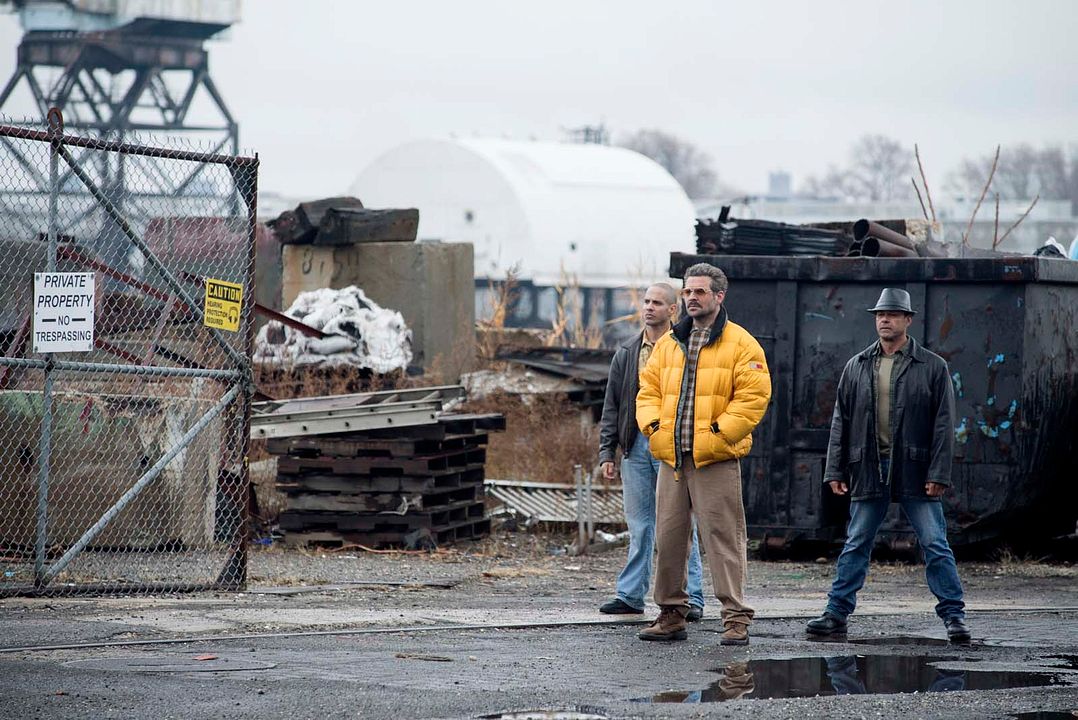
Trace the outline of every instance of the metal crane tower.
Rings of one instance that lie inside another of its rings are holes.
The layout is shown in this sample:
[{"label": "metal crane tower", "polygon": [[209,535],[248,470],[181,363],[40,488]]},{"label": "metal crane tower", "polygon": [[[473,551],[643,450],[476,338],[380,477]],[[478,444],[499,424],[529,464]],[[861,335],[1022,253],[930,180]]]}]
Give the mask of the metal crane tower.
[{"label": "metal crane tower", "polygon": [[[40,122],[52,106],[63,111],[66,131],[110,141],[125,141],[152,135],[156,141],[190,144],[214,153],[239,154],[239,128],[210,74],[206,42],[239,20],[240,0],[199,1],[163,0],[0,0],[19,15],[24,34],[17,52],[17,67],[0,94],[0,112],[10,117],[26,117],[26,90]],[[200,166],[182,177],[165,177],[138,158],[127,157],[93,169],[93,174],[110,196],[136,218],[152,215],[138,200],[152,198],[157,215],[170,198],[220,197],[219,189],[208,187]],[[0,188],[0,204],[24,208],[25,204],[10,193],[24,194],[45,188]],[[8,141],[2,150],[21,164],[20,150]],[[125,176],[138,178],[138,183],[125,182]],[[71,182],[72,193],[78,190],[78,182]]]}]

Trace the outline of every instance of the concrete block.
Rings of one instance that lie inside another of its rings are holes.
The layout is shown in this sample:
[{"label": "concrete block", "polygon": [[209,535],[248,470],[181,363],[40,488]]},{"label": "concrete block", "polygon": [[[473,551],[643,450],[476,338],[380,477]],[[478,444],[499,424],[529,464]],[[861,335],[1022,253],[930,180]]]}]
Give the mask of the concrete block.
[{"label": "concrete block", "polygon": [[440,373],[446,382],[456,382],[460,373],[473,368],[475,352],[474,258],[471,243],[394,243],[390,242],[328,247],[285,245],[282,249],[283,278],[282,285],[282,307],[287,308],[301,292],[324,288],[338,289],[352,285],[362,288],[370,298],[384,307],[399,310],[413,333],[414,363],[425,370]]}]

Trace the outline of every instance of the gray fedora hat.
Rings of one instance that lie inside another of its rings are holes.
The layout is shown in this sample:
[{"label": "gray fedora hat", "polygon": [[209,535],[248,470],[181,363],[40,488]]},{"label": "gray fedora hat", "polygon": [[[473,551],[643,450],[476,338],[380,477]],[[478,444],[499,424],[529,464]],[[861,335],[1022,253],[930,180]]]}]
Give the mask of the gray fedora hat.
[{"label": "gray fedora hat", "polygon": [[907,313],[912,315],[917,313],[911,308],[911,301],[909,293],[905,289],[889,288],[885,288],[881,293],[875,307],[869,308],[868,312],[891,311],[895,311]]}]

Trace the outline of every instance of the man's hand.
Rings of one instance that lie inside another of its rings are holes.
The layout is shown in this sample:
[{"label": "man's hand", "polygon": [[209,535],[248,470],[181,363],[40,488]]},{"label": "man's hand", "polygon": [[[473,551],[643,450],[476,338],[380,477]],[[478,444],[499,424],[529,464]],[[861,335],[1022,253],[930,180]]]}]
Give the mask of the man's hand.
[{"label": "man's hand", "polygon": [[948,486],[939,483],[929,482],[925,486],[926,495],[933,498],[942,496],[945,492]]},{"label": "man's hand", "polygon": [[835,481],[830,481],[829,484],[833,493],[837,495],[845,495],[848,491],[848,487],[845,482]]},{"label": "man's hand", "polygon": [[615,467],[613,461],[604,461],[601,465],[604,480],[613,481],[616,477]]}]

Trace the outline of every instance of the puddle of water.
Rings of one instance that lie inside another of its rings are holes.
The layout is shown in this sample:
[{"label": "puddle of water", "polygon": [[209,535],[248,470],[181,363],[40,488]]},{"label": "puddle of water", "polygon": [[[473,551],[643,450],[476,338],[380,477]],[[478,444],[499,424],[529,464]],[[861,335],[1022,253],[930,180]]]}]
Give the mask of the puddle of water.
[{"label": "puddle of water", "polygon": [[1021,720],[1075,720],[1078,716],[1078,709],[1071,711],[1038,711],[1016,714],[1010,716]]},{"label": "puddle of water", "polygon": [[639,698],[638,702],[690,703],[727,701],[742,698],[771,699],[853,694],[889,694],[919,692],[943,692],[965,690],[984,690],[1064,684],[1054,674],[1014,671],[949,670],[938,668],[933,664],[959,659],[954,657],[871,655],[816,657],[735,662],[713,671],[721,674],[720,680],[701,690],[663,692],[649,698]]}]

